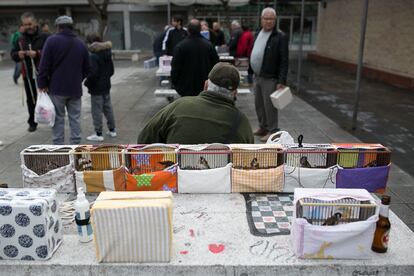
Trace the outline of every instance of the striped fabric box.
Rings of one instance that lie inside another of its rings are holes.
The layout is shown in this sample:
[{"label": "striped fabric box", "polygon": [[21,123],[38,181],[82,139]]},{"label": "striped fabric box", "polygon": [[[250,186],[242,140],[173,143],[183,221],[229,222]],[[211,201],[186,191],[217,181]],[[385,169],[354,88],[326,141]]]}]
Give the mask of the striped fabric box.
[{"label": "striped fabric box", "polygon": [[97,199],[91,211],[92,223],[97,260],[100,262],[169,262],[171,257],[172,243],[172,217],[173,197],[171,192],[167,191],[159,191],[155,192],[101,192]]}]

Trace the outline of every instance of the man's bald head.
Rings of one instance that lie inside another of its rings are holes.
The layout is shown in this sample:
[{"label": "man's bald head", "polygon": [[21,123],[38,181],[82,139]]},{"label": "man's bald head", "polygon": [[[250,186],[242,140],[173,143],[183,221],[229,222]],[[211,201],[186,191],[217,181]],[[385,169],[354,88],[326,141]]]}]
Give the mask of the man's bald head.
[{"label": "man's bald head", "polygon": [[191,34],[199,34],[201,30],[201,25],[199,20],[195,19],[191,19],[188,26],[188,32]]}]

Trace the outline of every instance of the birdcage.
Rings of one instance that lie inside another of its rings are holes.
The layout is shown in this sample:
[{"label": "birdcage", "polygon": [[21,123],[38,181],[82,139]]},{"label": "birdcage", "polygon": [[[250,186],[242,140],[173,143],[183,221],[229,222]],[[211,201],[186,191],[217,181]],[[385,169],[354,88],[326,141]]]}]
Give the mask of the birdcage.
[{"label": "birdcage", "polygon": [[232,192],[281,192],[283,189],[283,167],[284,155],[281,145],[273,144],[264,144],[260,145],[250,144],[234,144],[230,145],[232,152]]},{"label": "birdcage", "polygon": [[20,155],[21,157],[21,165],[23,180],[23,187],[36,187],[53,188],[60,192],[71,192],[75,191],[74,168],[74,162],[69,152],[77,146],[64,145],[66,146],[48,145],[34,145],[28,147],[21,151]]},{"label": "birdcage", "polygon": [[231,151],[229,146],[222,144],[203,144],[201,145],[181,145],[177,152],[179,168],[178,169],[178,189],[180,193],[231,193]]},{"label": "birdcage", "polygon": [[293,192],[295,188],[299,187],[316,188],[335,188],[337,167],[336,165],[337,155],[336,148],[329,144],[301,144],[300,148],[298,144],[292,144],[290,145],[284,145],[285,158],[284,174],[285,172],[285,181],[284,192]]},{"label": "birdcage", "polygon": [[84,191],[92,193],[104,191],[121,191],[125,190],[125,177],[124,156],[123,151],[125,147],[121,145],[82,145],[75,148],[72,152],[74,157],[75,169],[75,178],[77,187],[83,187]]},{"label": "birdcage", "polygon": [[161,190],[177,192],[177,158],[176,153],[177,145],[157,144],[151,144],[149,145],[129,145],[125,151],[125,161],[127,170],[126,175],[126,189],[129,191],[150,191]]},{"label": "birdcage", "polygon": [[305,218],[310,224],[317,225],[334,225],[366,220],[370,217],[375,214],[377,205],[374,201],[366,200],[360,200],[349,197],[333,200],[323,200],[312,198],[303,198],[299,200],[296,205],[296,217]]},{"label": "birdcage", "polygon": [[371,192],[384,193],[388,179],[391,161],[391,151],[387,148],[380,144],[361,144],[332,144],[337,148],[338,154],[337,161],[339,168],[337,174],[337,181],[336,186],[339,188],[364,188]]},{"label": "birdcage", "polygon": [[391,160],[391,151],[387,148],[380,144],[370,144],[358,143],[350,144],[337,143],[333,144],[337,149],[338,153],[338,157],[337,161],[338,165],[344,168],[356,168],[375,167],[386,166],[390,164]]},{"label": "birdcage", "polygon": [[375,230],[376,222],[378,219],[378,205],[370,193],[363,189],[309,189],[297,188],[294,196],[295,212],[292,224],[291,238],[295,253],[299,258],[343,258],[347,259],[362,258],[366,258],[370,256],[370,250]]}]

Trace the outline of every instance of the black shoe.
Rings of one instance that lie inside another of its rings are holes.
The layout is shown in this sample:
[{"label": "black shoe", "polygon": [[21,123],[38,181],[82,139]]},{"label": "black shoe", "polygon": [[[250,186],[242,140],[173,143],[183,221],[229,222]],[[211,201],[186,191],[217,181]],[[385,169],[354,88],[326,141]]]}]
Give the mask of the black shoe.
[{"label": "black shoe", "polygon": [[36,131],[37,127],[38,126],[29,126],[28,130],[29,132],[33,132]]}]

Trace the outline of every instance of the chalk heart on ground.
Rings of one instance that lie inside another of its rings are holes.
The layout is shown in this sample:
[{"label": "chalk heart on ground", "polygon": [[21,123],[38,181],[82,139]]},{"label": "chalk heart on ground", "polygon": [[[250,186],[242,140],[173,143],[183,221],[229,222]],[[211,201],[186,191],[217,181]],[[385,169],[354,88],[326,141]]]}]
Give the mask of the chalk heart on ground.
[{"label": "chalk heart on ground", "polygon": [[225,248],[226,247],[222,244],[209,244],[209,247],[208,245],[210,252],[212,252],[213,254],[217,254],[222,252]]}]

